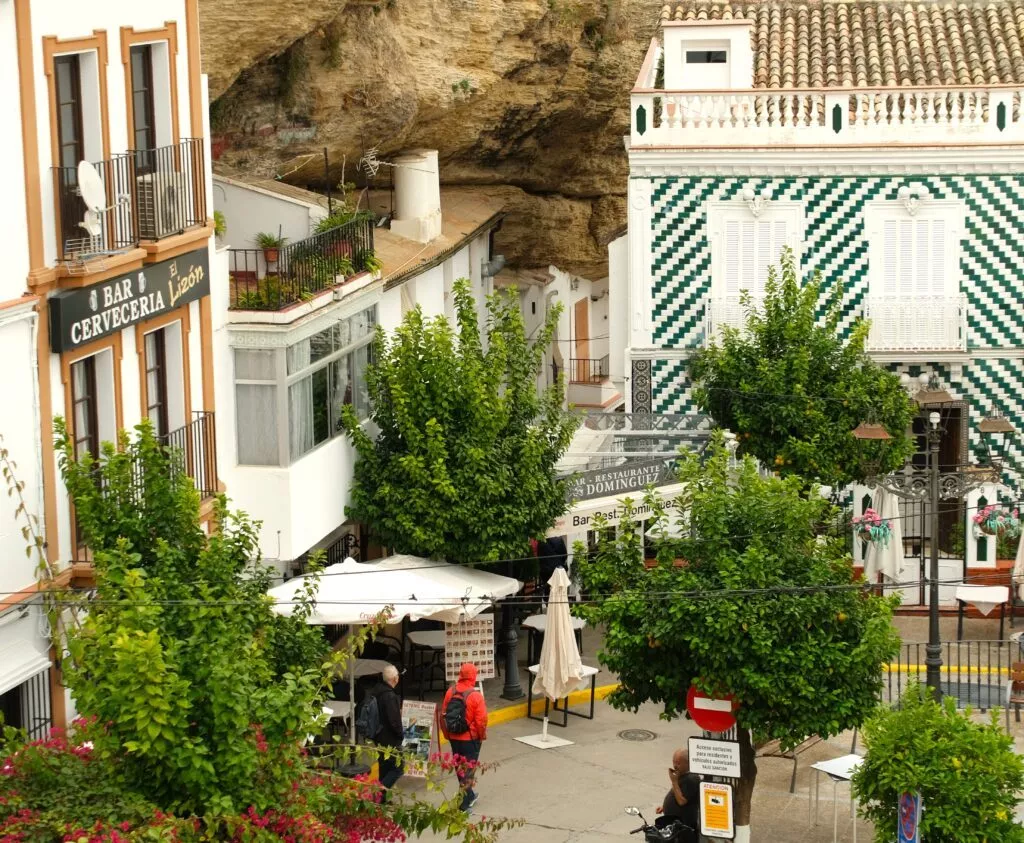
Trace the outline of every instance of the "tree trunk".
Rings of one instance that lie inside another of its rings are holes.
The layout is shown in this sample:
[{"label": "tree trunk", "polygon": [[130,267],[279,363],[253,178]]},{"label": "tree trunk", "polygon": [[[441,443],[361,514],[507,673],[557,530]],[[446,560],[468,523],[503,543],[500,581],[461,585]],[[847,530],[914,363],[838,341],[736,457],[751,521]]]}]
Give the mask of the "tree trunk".
[{"label": "tree trunk", "polygon": [[735,803],[735,816],[736,834],[735,843],[744,843],[750,839],[750,819],[752,795],[756,781],[757,771],[755,752],[750,731],[742,728],[737,728],[737,737],[739,746],[742,778],[737,782],[734,795]]}]

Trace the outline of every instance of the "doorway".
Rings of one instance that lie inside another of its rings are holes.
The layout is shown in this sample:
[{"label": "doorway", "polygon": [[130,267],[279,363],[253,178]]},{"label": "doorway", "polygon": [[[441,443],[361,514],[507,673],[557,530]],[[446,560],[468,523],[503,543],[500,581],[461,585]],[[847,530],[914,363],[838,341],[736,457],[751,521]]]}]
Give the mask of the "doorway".
[{"label": "doorway", "polygon": [[589,298],[585,296],[574,303],[573,350],[573,357],[570,375],[570,381],[576,383],[584,383],[590,379],[589,362],[590,353],[589,346]]}]

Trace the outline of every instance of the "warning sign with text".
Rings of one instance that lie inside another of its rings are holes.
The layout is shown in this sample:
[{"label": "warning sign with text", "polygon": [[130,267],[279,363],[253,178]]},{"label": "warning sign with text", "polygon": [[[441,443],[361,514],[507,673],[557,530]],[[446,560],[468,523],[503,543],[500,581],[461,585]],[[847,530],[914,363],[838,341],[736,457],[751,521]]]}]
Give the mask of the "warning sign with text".
[{"label": "warning sign with text", "polygon": [[733,794],[731,785],[708,782],[700,782],[700,832],[702,836],[718,839],[733,839],[735,835],[733,808]]},{"label": "warning sign with text", "polygon": [[690,771],[699,775],[703,775],[728,778],[741,778],[741,772],[739,743],[732,741],[726,741],[697,738],[689,738],[689,751]]}]

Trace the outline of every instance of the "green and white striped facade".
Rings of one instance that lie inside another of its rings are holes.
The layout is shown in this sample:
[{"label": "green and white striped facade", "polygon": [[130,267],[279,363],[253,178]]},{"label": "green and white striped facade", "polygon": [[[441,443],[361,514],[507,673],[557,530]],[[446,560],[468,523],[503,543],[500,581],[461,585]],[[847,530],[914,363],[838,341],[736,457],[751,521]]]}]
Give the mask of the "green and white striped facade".
[{"label": "green and white striped facade", "polygon": [[[838,285],[843,288],[843,331],[848,331],[861,314],[869,286],[869,233],[864,223],[867,203],[898,202],[902,186],[921,188],[928,201],[955,201],[963,207],[963,222],[960,240],[959,289],[966,297],[966,348],[937,352],[889,350],[878,358],[895,371],[934,372],[954,397],[967,402],[970,450],[981,448],[976,424],[994,409],[1005,414],[1019,431],[1024,431],[1024,157],[1005,166],[985,159],[989,151],[959,152],[943,163],[941,151],[930,155],[938,163],[930,171],[908,151],[875,150],[875,162],[868,152],[857,154],[864,166],[829,162],[828,151],[775,150],[776,166],[757,164],[758,150],[731,150],[714,156],[701,150],[631,149],[629,216],[629,322],[626,368],[632,412],[685,413],[696,411],[686,376],[687,357],[706,342],[706,316],[712,289],[712,253],[708,225],[709,203],[743,202],[744,191],[765,196],[769,208],[772,203],[797,203],[802,210],[803,230],[797,234],[803,274],[820,271],[826,296]],[[1011,466],[1024,471],[1024,437],[1018,436],[1008,450]]]}]

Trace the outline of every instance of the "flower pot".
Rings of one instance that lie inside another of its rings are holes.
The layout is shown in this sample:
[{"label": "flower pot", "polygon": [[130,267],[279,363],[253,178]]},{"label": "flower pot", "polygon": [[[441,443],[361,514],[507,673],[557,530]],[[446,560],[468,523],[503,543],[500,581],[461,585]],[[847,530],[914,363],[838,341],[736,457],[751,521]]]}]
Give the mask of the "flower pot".
[{"label": "flower pot", "polygon": [[263,252],[265,261],[268,263],[275,263],[278,261],[279,253],[279,249],[275,247],[273,248],[264,248]]}]

